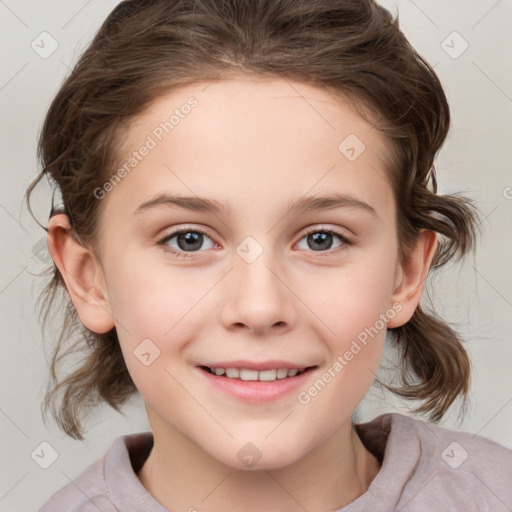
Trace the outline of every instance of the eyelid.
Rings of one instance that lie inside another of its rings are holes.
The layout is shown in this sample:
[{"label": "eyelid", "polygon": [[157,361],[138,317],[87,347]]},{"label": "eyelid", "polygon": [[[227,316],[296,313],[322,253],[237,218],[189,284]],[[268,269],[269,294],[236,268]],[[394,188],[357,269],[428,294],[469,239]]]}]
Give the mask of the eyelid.
[{"label": "eyelid", "polygon": [[341,232],[340,232],[339,228],[330,228],[324,225],[314,225],[308,228],[303,232],[301,234],[301,239],[309,234],[317,232],[324,232],[336,234],[338,236],[347,241],[350,241],[349,236],[345,235]]},{"label": "eyelid", "polygon": [[[214,241],[215,237],[211,235],[207,228],[202,227],[198,226],[188,225],[182,226],[184,227],[177,228],[161,238],[160,239],[160,243],[164,240],[167,241],[174,236],[183,232],[190,231],[198,232],[203,234],[207,236]],[[305,236],[312,233],[317,232],[331,232],[349,241],[349,236],[344,235],[343,233],[339,232],[337,228],[331,228],[321,224],[317,224],[309,227],[300,233],[299,241]]]}]

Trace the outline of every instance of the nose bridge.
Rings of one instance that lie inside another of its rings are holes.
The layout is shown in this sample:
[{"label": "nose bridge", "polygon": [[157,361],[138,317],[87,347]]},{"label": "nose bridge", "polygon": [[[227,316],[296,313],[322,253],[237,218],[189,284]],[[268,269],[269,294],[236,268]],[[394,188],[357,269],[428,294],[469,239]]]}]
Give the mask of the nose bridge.
[{"label": "nose bridge", "polygon": [[282,272],[282,268],[269,241],[265,246],[254,237],[248,236],[235,248],[234,265],[231,275],[229,296],[225,304],[225,321],[231,324],[243,324],[255,331],[262,331],[277,324],[290,323],[292,319],[290,313],[291,309],[290,294],[285,285],[286,279]]}]

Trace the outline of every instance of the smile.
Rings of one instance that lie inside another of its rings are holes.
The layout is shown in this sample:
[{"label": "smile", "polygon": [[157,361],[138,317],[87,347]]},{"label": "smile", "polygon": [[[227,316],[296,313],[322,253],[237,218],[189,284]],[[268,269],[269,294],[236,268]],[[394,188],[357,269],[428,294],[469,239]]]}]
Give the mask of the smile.
[{"label": "smile", "polygon": [[[205,385],[210,386],[215,390],[215,396],[218,397],[218,390],[231,398],[247,402],[256,403],[274,401],[289,395],[307,386],[308,382],[318,370],[317,366],[302,368],[254,370],[234,368],[226,368],[202,366],[197,366],[197,370],[201,379],[204,379]],[[286,376],[280,371],[286,370]]]}]

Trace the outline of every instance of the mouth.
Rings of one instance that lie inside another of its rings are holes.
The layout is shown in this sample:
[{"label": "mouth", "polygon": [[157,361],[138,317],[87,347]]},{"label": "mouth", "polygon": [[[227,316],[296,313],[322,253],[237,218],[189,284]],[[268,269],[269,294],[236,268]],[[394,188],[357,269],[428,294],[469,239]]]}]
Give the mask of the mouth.
[{"label": "mouth", "polygon": [[302,388],[308,387],[313,382],[320,367],[316,365],[308,366],[301,362],[276,359],[261,361],[246,359],[239,360],[209,361],[204,361],[196,366],[200,379],[214,394],[212,396],[214,400],[227,398],[238,402],[256,404],[275,402],[282,399],[289,399]]},{"label": "mouth", "polygon": [[268,366],[263,370],[254,369],[255,363],[248,365],[246,361],[245,366],[253,366],[253,369],[228,367],[224,368],[201,365],[196,367],[203,383],[214,391],[213,398],[217,400],[225,396],[240,402],[258,404],[273,402],[290,397],[306,386],[314,379],[319,367],[315,366],[296,368],[271,368],[269,363],[260,366]]}]

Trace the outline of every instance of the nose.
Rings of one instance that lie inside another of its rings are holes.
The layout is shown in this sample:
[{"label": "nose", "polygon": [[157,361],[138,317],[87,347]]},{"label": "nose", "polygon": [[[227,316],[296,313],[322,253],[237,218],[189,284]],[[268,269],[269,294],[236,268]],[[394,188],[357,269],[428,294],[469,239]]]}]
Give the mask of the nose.
[{"label": "nose", "polygon": [[286,273],[281,265],[277,263],[270,250],[265,250],[256,260],[249,263],[235,253],[234,258],[234,266],[227,277],[225,285],[225,300],[222,307],[221,320],[227,329],[249,330],[252,335],[265,335],[275,331],[281,334],[292,328],[296,318],[293,299],[294,295],[287,284]]}]

